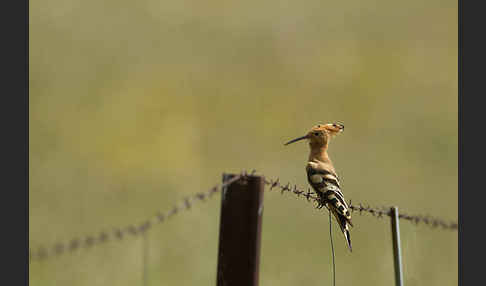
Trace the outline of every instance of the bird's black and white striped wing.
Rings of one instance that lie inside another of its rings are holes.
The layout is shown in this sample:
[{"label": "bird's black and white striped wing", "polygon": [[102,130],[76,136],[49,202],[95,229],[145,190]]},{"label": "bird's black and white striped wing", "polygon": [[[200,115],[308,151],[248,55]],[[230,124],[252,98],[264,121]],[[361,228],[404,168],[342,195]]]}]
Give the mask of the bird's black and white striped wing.
[{"label": "bird's black and white striped wing", "polygon": [[307,169],[308,180],[310,184],[327,206],[329,210],[335,217],[345,237],[348,246],[351,252],[352,250],[351,241],[350,237],[349,226],[352,226],[350,211],[340,188],[340,183],[338,177],[334,174],[328,171],[321,169],[315,169],[309,166]]},{"label": "bird's black and white striped wing", "polygon": [[339,214],[345,217],[347,221],[351,224],[351,217],[348,204],[346,202],[343,194],[340,187],[340,182],[338,177],[334,174],[328,171],[324,170],[317,170],[310,167],[307,168],[308,182],[319,195],[327,204],[332,206]]}]

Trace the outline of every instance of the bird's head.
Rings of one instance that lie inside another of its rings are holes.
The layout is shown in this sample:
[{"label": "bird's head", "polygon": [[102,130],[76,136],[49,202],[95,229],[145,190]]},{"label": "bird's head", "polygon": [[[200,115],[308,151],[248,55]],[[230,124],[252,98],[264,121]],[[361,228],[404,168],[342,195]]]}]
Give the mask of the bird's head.
[{"label": "bird's head", "polygon": [[305,135],[292,140],[284,144],[287,145],[305,139],[309,140],[310,147],[322,147],[327,145],[330,139],[336,135],[344,130],[344,126],[342,124],[334,123],[330,123],[328,124],[319,124],[311,128],[311,130]]}]

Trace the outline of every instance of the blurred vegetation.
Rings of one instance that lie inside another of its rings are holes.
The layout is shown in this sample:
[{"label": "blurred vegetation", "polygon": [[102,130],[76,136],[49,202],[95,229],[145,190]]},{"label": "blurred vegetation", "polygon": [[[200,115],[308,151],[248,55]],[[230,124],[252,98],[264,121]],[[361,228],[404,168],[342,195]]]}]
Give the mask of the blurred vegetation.
[{"label": "blurred vegetation", "polygon": [[[186,195],[206,189],[221,181],[222,173],[254,168],[264,175],[308,187],[304,169],[308,148],[305,143],[283,147],[284,141],[303,135],[314,123],[341,122],[347,129],[331,143],[330,154],[343,181],[346,198],[376,206],[395,205],[408,213],[429,214],[457,221],[457,1],[281,1],[96,1],[30,1],[30,69],[29,240],[31,248],[140,221],[171,206]],[[265,194],[260,285],[326,285],[332,280],[327,214],[291,197],[269,192]],[[219,197],[199,206],[150,231],[149,285],[215,285],[216,263],[219,214]],[[30,285],[141,285],[141,240],[129,239],[30,266]],[[392,285],[394,280],[389,222],[355,214],[352,232],[353,253],[348,253],[340,233],[336,230],[337,285]],[[405,285],[457,285],[457,233],[401,223]]]}]

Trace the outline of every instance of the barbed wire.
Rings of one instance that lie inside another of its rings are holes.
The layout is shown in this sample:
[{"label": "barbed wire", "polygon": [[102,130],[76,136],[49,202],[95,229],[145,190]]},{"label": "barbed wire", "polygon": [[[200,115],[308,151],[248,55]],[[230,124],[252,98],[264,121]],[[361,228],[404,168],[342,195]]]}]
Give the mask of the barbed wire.
[{"label": "barbed wire", "polygon": [[[399,219],[410,221],[416,225],[422,223],[433,228],[439,228],[451,230],[458,230],[458,223],[453,221],[447,221],[439,218],[426,215],[409,215],[400,211],[399,215]],[[308,188],[307,191],[302,191],[295,185],[292,186],[290,183],[284,184],[280,183],[279,177],[274,180],[270,179],[270,180],[265,179],[265,184],[270,186],[270,191],[275,188],[279,188],[281,193],[289,192],[306,199],[310,202],[318,202],[319,199],[315,193]],[[381,218],[384,216],[391,216],[391,207],[378,207],[373,208],[368,205],[364,206],[363,204],[353,205],[351,199],[349,202],[349,207],[353,213],[358,211],[361,216],[363,213],[367,213],[377,218]]]},{"label": "barbed wire", "polygon": [[40,261],[52,257],[56,257],[66,253],[73,253],[82,248],[89,249],[96,245],[105,243],[109,241],[120,241],[129,236],[134,236],[143,235],[155,225],[164,223],[177,214],[190,209],[196,201],[204,201],[212,197],[223,188],[244,177],[249,175],[245,171],[240,174],[220,184],[216,185],[207,191],[195,193],[194,195],[186,197],[167,212],[157,212],[156,214],[140,223],[129,225],[125,227],[116,227],[109,231],[103,231],[96,235],[89,235],[79,238],[74,238],[67,242],[59,242],[50,247],[41,246],[35,250],[29,249],[29,262],[34,261]]},{"label": "barbed wire", "polygon": [[[243,178],[254,175],[257,171],[253,170],[249,173],[244,171],[221,184],[218,184],[206,191],[196,193],[183,199],[182,201],[166,212],[158,212],[151,217],[137,224],[133,224],[123,227],[116,227],[109,231],[103,231],[96,235],[88,235],[65,242],[58,242],[49,247],[41,246],[35,250],[29,249],[29,262],[34,261],[41,261],[51,257],[56,257],[66,253],[73,253],[81,248],[89,249],[99,244],[103,244],[112,241],[120,241],[129,236],[134,236],[143,235],[155,225],[164,223],[177,214],[191,209],[195,202],[204,202],[225,187]],[[270,186],[269,190],[279,189],[282,194],[286,192],[294,194],[298,197],[303,197],[309,202],[318,202],[318,198],[316,194],[308,188],[307,191],[302,191],[295,185],[288,183],[285,185],[281,184],[279,178],[276,179],[264,180],[264,184]],[[433,228],[439,227],[444,229],[457,230],[459,225],[455,222],[447,222],[441,219],[428,216],[416,215],[408,215],[404,213],[400,213],[398,218],[410,221],[416,224],[422,223]],[[391,216],[390,207],[374,208],[362,204],[353,205],[350,200],[349,207],[352,212],[367,213],[372,215],[377,218],[381,218],[384,216]]]}]

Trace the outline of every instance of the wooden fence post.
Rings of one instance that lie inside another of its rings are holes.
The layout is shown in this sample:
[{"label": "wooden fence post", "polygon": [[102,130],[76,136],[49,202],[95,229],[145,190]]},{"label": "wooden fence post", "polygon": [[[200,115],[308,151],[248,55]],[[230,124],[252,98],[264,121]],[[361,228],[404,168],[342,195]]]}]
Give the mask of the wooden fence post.
[{"label": "wooden fence post", "polygon": [[[257,286],[259,277],[259,268],[260,246],[263,205],[264,177],[260,176],[246,176],[225,187],[222,190],[222,197],[220,217],[219,248],[218,253],[217,286]],[[229,180],[235,176],[234,174],[223,174],[223,182]]]}]

